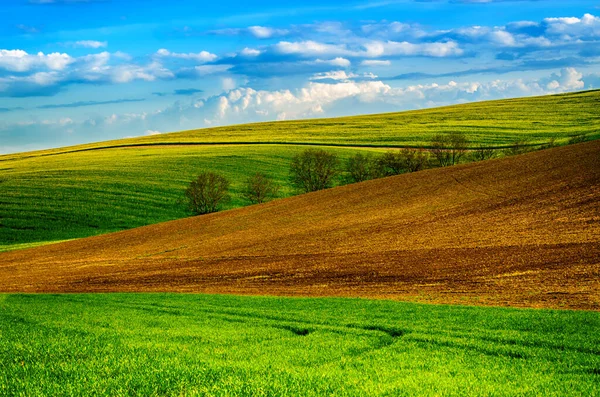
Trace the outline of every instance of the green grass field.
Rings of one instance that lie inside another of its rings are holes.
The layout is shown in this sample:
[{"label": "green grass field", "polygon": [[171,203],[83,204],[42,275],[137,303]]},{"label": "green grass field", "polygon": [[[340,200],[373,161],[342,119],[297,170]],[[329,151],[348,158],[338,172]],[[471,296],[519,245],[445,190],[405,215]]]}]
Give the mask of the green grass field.
[{"label": "green grass field", "polygon": [[600,392],[600,313],[424,305],[408,303],[354,299],[311,299],[159,294],[95,294],[87,295],[0,295],[0,395],[21,396],[73,395],[208,396],[415,396],[420,395],[469,396],[594,396]]},{"label": "green grass field", "polygon": [[[29,158],[21,161],[0,162],[3,181],[0,185],[0,224],[0,251],[38,242],[57,241],[111,232],[181,218],[189,215],[183,201],[183,192],[191,180],[204,168],[223,173],[232,183],[232,199],[224,208],[234,208],[249,204],[240,194],[245,179],[257,170],[267,173],[281,186],[280,197],[287,197],[294,193],[288,182],[288,169],[292,156],[305,147],[287,146],[252,145],[248,146],[211,146],[159,148],[153,147],[112,149]],[[356,151],[373,151],[371,149],[328,148],[344,159]]]},{"label": "green grass field", "polygon": [[[600,138],[600,91],[479,103],[410,112],[331,119],[265,123],[207,129],[86,145],[53,150],[0,156],[0,251],[22,248],[42,243],[91,236],[189,216],[182,201],[184,189],[200,170],[208,169],[224,173],[232,182],[233,200],[224,208],[233,208],[249,204],[238,196],[244,180],[258,170],[271,175],[281,187],[281,197],[293,195],[288,179],[289,163],[294,154],[307,147],[288,143],[338,145],[326,148],[339,154],[342,160],[359,150],[364,151],[385,150],[385,148],[358,148],[351,145],[384,147],[413,146],[426,147],[434,133],[465,132],[472,145],[483,144],[504,148],[517,140],[526,140],[532,144],[546,143],[552,137],[563,144],[572,136],[585,133],[587,139]],[[224,145],[205,145],[212,142],[228,143]],[[129,145],[152,145],[116,148]]]}]

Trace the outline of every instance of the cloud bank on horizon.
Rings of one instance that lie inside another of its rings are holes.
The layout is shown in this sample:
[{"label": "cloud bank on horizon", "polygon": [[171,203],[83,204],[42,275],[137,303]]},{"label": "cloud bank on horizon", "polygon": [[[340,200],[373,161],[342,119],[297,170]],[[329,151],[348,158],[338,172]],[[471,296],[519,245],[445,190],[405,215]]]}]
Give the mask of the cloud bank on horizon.
[{"label": "cloud bank on horizon", "polygon": [[250,9],[242,3],[229,1],[210,6],[187,0],[173,6],[157,0],[120,3],[97,0],[8,0],[5,12],[14,25],[0,27],[0,154],[138,135],[247,122],[397,111],[481,100],[556,93],[600,87],[600,9],[595,1],[571,1],[568,6],[555,1],[515,0],[455,0],[359,2],[341,5],[336,2],[304,2],[302,8],[284,8],[276,2],[266,1]]}]

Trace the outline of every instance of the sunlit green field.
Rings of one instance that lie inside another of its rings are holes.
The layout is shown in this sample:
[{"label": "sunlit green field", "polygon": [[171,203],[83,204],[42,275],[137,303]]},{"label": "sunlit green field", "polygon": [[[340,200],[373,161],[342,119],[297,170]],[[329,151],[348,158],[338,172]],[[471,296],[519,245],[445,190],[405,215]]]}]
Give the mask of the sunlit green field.
[{"label": "sunlit green field", "polygon": [[[357,151],[383,151],[387,147],[413,146],[426,147],[434,134],[458,131],[466,134],[472,147],[481,144],[504,148],[522,139],[533,145],[545,144],[553,137],[562,145],[572,136],[584,134],[588,140],[600,137],[600,90],[574,94],[478,103],[421,111],[331,119],[254,124],[183,132],[44,151],[0,156],[0,251],[27,247],[42,243],[96,235],[189,216],[182,199],[184,189],[201,170],[211,170],[223,173],[232,183],[232,199],[223,209],[233,208],[249,204],[239,194],[245,179],[257,170],[267,173],[281,186],[280,195],[284,197],[294,194],[287,178],[291,158],[307,146],[284,144],[288,142],[333,145],[324,147],[339,154],[341,162]],[[114,147],[141,144],[158,145],[154,146]],[[212,142],[228,143],[224,145],[204,145]],[[176,143],[200,143],[191,146]]]},{"label": "sunlit green field", "polygon": [[[76,238],[126,229],[189,216],[183,200],[183,192],[191,180],[204,168],[222,173],[232,182],[231,191],[232,200],[225,205],[224,209],[237,207],[250,204],[240,195],[245,179],[254,172],[261,171],[271,176],[281,188],[280,197],[286,197],[294,193],[288,181],[288,169],[291,158],[303,147],[285,146],[254,145],[250,146],[210,146],[159,148],[153,147],[112,149],[29,158],[19,161],[0,162],[3,181],[0,185],[0,223],[0,250],[21,247],[12,245]],[[328,148],[343,160],[356,151],[373,151],[364,149]]]},{"label": "sunlit green field", "polygon": [[354,299],[312,299],[156,294],[87,295],[0,295],[0,395],[23,396],[73,395],[276,396],[416,396],[420,395],[495,396],[594,396],[600,392],[600,314],[593,312],[552,311],[442,306]]}]

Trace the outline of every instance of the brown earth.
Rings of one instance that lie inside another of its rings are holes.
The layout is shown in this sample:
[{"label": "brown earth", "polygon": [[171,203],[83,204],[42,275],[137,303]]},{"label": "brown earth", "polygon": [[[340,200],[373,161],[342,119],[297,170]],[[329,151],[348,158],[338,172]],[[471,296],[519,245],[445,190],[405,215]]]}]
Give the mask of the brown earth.
[{"label": "brown earth", "polygon": [[508,158],[426,171],[351,185],[230,211],[175,221],[97,237],[0,254],[0,292],[67,292],[164,291],[317,296],[356,296],[433,302],[600,310],[600,140]]}]

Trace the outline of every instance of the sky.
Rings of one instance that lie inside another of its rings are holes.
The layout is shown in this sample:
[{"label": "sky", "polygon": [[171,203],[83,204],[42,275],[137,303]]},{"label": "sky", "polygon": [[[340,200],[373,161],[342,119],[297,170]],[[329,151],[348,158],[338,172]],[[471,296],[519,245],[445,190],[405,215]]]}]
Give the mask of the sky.
[{"label": "sky", "polygon": [[103,0],[1,0],[0,11],[0,154],[19,152],[91,142],[240,123],[390,112],[485,100],[549,94],[600,88],[600,0],[397,0],[353,1],[307,0],[293,4],[281,1]]}]

